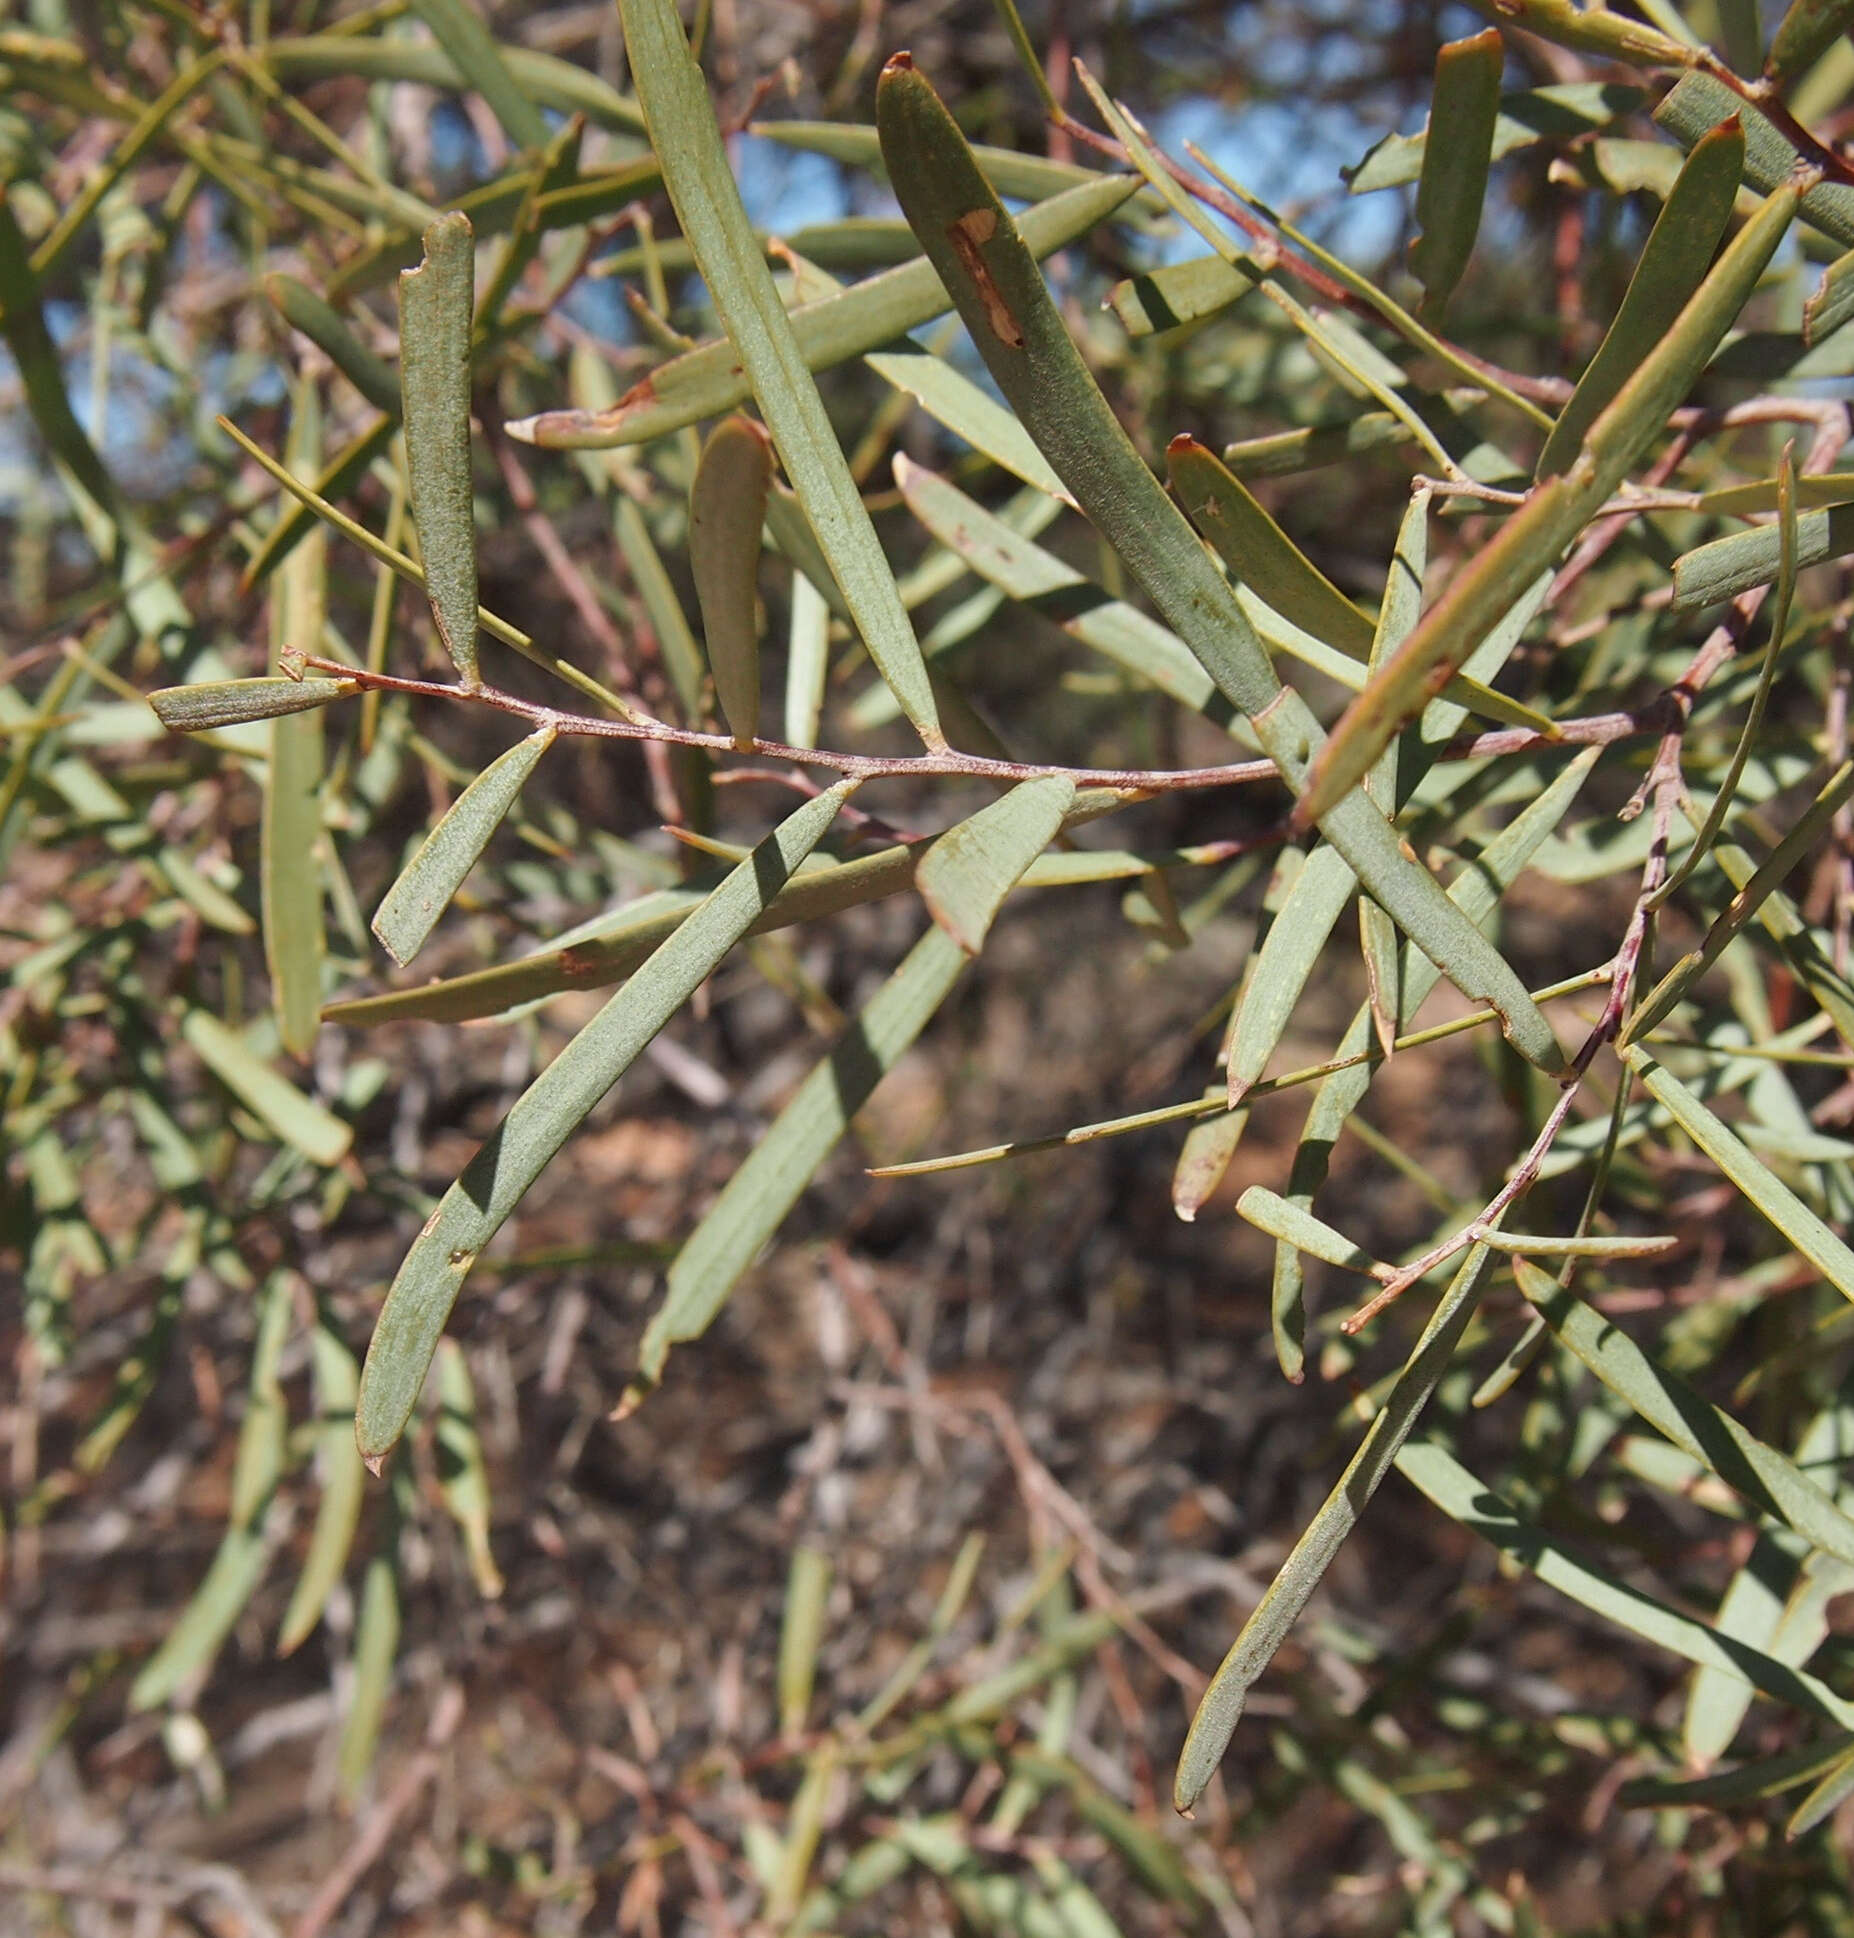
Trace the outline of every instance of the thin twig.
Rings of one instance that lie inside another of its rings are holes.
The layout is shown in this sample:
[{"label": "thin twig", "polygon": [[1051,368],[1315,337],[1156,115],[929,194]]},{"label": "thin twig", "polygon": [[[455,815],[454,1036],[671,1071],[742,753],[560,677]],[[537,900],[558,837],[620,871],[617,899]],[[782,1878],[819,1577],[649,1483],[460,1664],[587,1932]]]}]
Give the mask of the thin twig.
[{"label": "thin twig", "polygon": [[[696,747],[723,754],[742,752],[803,767],[821,767],[858,780],[895,777],[967,778],[1009,783],[1045,778],[1069,778],[1079,787],[1107,788],[1133,796],[1206,790],[1280,779],[1275,763],[1265,759],[1194,768],[1091,768],[998,759],[956,751],[908,756],[862,755],[757,739],[743,749],[728,735],[681,727],[653,718],[636,721],[583,715],[531,701],[491,686],[408,679],[305,653],[300,664],[371,689],[486,705],[562,735]],[[1659,702],[1637,711],[1595,715],[1556,723],[1552,733],[1522,728],[1496,730],[1447,745],[1442,758],[1472,759],[1555,746],[1606,744],[1659,728]]]}]

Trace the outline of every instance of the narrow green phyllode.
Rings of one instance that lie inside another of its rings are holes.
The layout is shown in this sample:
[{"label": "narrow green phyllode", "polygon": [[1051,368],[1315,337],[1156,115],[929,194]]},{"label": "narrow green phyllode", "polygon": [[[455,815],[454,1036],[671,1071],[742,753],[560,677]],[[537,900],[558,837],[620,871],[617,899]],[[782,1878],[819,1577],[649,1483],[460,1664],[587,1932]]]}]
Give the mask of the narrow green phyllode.
[{"label": "narrow green phyllode", "polygon": [[1444,45],[1437,54],[1434,96],[1416,199],[1416,217],[1420,232],[1410,245],[1411,267],[1424,286],[1423,314],[1439,316],[1466,269],[1480,225],[1497,118],[1504,48],[1499,31],[1491,28],[1474,37]]},{"label": "narrow green phyllode", "polygon": [[477,564],[470,462],[470,368],[474,297],[474,234],[467,216],[452,211],[425,232],[423,264],[400,275],[401,381],[412,512],[425,565],[427,591],[438,630],[461,678],[468,686],[477,684]]},{"label": "narrow green phyllode", "polygon": [[738,750],[750,750],[756,740],[761,688],[757,585],[762,533],[772,481],[772,443],[765,430],[751,419],[736,414],[716,427],[703,447],[690,492],[688,547],[717,698]]}]

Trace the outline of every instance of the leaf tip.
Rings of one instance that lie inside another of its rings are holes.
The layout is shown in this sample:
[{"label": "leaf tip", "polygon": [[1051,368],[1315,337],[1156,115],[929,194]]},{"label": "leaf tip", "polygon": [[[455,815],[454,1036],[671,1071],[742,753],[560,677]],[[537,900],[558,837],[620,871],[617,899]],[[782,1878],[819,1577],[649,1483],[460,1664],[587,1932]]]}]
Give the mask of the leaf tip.
[{"label": "leaf tip", "polygon": [[882,78],[886,79],[892,75],[911,72],[916,68],[910,50],[902,49],[891,55],[885,63],[882,72]]}]

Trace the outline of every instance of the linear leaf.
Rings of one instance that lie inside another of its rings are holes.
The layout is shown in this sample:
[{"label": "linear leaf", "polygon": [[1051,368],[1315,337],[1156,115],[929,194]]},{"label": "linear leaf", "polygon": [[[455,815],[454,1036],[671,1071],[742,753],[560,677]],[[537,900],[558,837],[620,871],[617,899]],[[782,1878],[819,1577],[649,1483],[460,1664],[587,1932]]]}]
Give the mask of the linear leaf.
[{"label": "linear leaf", "polygon": [[1665,1019],[1691,985],[1711,967],[1760,907],[1817,847],[1837,815],[1854,794],[1854,761],[1843,761],[1749,881],[1742,886],[1709,929],[1699,948],[1681,957],[1643,999],[1626,1024],[1621,1040],[1626,1043],[1646,1035]]},{"label": "linear leaf", "polygon": [[[1797,1544],[1761,1529],[1747,1559],[1734,1576],[1718,1608],[1714,1624],[1723,1634],[1769,1653],[1790,1590],[1798,1576]],[[1705,1769],[1729,1748],[1749,1707],[1753,1693],[1741,1679],[1716,1668],[1700,1667],[1693,1672],[1683,1724],[1682,1745],[1689,1765]]]},{"label": "linear leaf", "polygon": [[[878,123],[890,172],[907,214],[1002,391],[1065,483],[1233,705],[1249,716],[1266,750],[1297,794],[1323,736],[1296,690],[1281,686],[1251,623],[1190,526],[1139,457],[1078,353],[1031,258],[948,111],[904,56],[886,66],[878,92]],[[1327,813],[1321,830],[1405,931],[1467,994],[1493,1001],[1516,1048],[1541,1067],[1556,1070],[1563,1062],[1555,1037],[1508,964],[1448,903],[1434,877],[1404,853],[1388,823],[1361,792]]]},{"label": "linear leaf", "polygon": [[135,1713],[166,1702],[181,1686],[208,1667],[259,1586],[270,1557],[270,1545],[260,1528],[242,1527],[226,1532],[200,1585],[166,1635],[159,1649],[142,1667],[129,1691],[128,1708]]},{"label": "linear leaf", "polygon": [[639,1375],[626,1400],[635,1405],[660,1379],[670,1348],[700,1336],[715,1318],[739,1278],[772,1235],[878,1083],[911,1044],[949,992],[970,958],[937,924],[917,944],[828,1055],[804,1081],[687,1240],[671,1268],[663,1302],[649,1323],[639,1350]]},{"label": "linear leaf", "polygon": [[1629,1045],[1623,1055],[1650,1093],[1734,1185],[1842,1295],[1854,1301],[1854,1252],[1750,1151],[1747,1145],[1676,1077],[1638,1044]]},{"label": "linear leaf", "polygon": [[915,882],[934,920],[970,955],[977,955],[1004,899],[1061,828],[1076,791],[1067,777],[1049,777],[1020,784],[988,807],[948,831],[932,844],[919,865]]},{"label": "linear leaf", "polygon": [[246,1409],[234,1462],[227,1530],[203,1581],[155,1654],[144,1664],[130,1690],[129,1708],[140,1712],[169,1699],[188,1681],[206,1671],[261,1580],[271,1549],[263,1525],[284,1464],[288,1422],[277,1374],[291,1320],[296,1281],[292,1273],[278,1272],[272,1275],[260,1305]]},{"label": "linear leaf", "polygon": [[1264,1072],[1336,924],[1357,889],[1356,876],[1337,850],[1323,842],[1310,853],[1254,958],[1254,969],[1245,984],[1231,1039],[1227,1068],[1229,1105],[1233,1110]]},{"label": "linear leaf", "polygon": [[1068,491],[1014,416],[941,356],[913,348],[872,352],[865,359],[866,365],[894,387],[912,397],[927,414],[967,444],[1021,480],[1070,504]]},{"label": "linear leaf", "polygon": [[[1852,1572],[1843,1564],[1820,1556],[1802,1569],[1802,1545],[1791,1535],[1773,1530],[1761,1533],[1721,1603],[1716,1623],[1721,1630],[1792,1666],[1800,1667],[1813,1655],[1828,1632],[1828,1604],[1846,1588]],[[1715,1669],[1697,1668],[1690,1689],[1682,1739],[1690,1761],[1703,1767],[1729,1747],[1748,1709],[1752,1693],[1742,1682]],[[1843,1403],[1833,1403],[1816,1416],[1797,1444],[1796,1464],[1808,1473],[1836,1476],[1844,1461],[1854,1417]],[[1838,1497],[1847,1504],[1847,1489],[1841,1488]]]},{"label": "linear leaf", "polygon": [[[1589,748],[1576,756],[1526,808],[1451,883],[1448,894],[1470,921],[1487,922],[1500,899],[1563,820],[1600,754]],[[1291,1167],[1287,1198],[1308,1209],[1327,1176],[1332,1150],[1369,1088],[1375,1073],[1374,1059],[1334,1073],[1322,1083],[1307,1114]],[[1304,1323],[1304,1279],[1299,1252],[1284,1244],[1276,1249],[1271,1297],[1278,1351],[1291,1378],[1299,1364]],[[1432,963],[1408,951],[1400,979],[1400,1019],[1406,1028],[1435,987],[1439,975]],[[1368,1004],[1357,1012],[1336,1049],[1339,1057],[1364,1057],[1373,1045],[1374,1022]]]},{"label": "linear leaf", "polygon": [[611,999],[527,1089],[449,1190],[411,1248],[386,1296],[363,1369],[356,1423],[358,1445],[373,1471],[403,1432],[451,1308],[478,1255],[569,1136],[758,917],[832,823],[854,784],[841,783],[800,807],[753,851],[656,950],[642,970]]},{"label": "linear leaf", "polygon": [[1439,315],[1465,270],[1479,229],[1499,106],[1499,85],[1506,55],[1499,30],[1490,28],[1471,38],[1446,44],[1438,51],[1430,117],[1431,140],[1425,147],[1416,201],[1417,236],[1411,244],[1411,267],[1425,289],[1424,314]]},{"label": "linear leaf", "polygon": [[1787,1524],[1813,1546],[1854,1565],[1854,1521],[1786,1456],[1705,1400],[1680,1377],[1659,1366],[1618,1327],[1575,1297],[1522,1257],[1514,1262],[1520,1289],[1556,1335],[1598,1378],[1668,1439],[1700,1461],[1757,1510]]},{"label": "linear leaf", "polygon": [[[392,413],[383,415],[335,454],[314,482],[314,494],[324,504],[355,489],[376,461],[390,450],[399,428],[399,404],[396,396]],[[241,586],[248,589],[264,582],[288,554],[315,526],[317,514],[313,506],[298,497],[272,524],[242,570]]]},{"label": "linear leaf", "polygon": [[374,1760],[391,1685],[401,1626],[397,1579],[393,1560],[389,1554],[377,1554],[369,1561],[363,1580],[354,1637],[351,1685],[337,1756],[340,1795],[350,1802],[361,1789]]},{"label": "linear leaf", "polygon": [[1399,727],[1463,661],[1510,603],[1514,584],[1526,584],[1554,563],[1566,545],[1588,523],[1666,422],[1741,311],[1795,213],[1799,190],[1792,182],[1774,192],[1730,244],[1668,332],[1598,416],[1585,439],[1585,462],[1537,486],[1492,542],[1468,562],[1402,647],[1349,707],[1316,758],[1295,819],[1310,822],[1360,780]]},{"label": "linear leaf", "polygon": [[1358,658],[1370,653],[1374,632],[1373,623],[1306,558],[1263,506],[1208,448],[1184,433],[1169,444],[1167,459],[1173,486],[1192,521],[1223,557],[1234,577],[1293,623]]},{"label": "linear leaf", "polygon": [[400,275],[401,379],[412,511],[425,568],[426,589],[438,630],[463,682],[477,684],[477,563],[470,453],[470,367],[474,306],[475,235],[466,216],[452,212],[425,230],[423,265]]},{"label": "linear leaf", "polygon": [[1046,615],[1064,631],[1186,706],[1201,711],[1212,703],[1216,690],[1207,672],[1176,634],[1125,602],[1113,599],[1074,568],[977,503],[947,479],[898,453],[893,462],[894,478],[911,512],[943,546],[1012,598]]},{"label": "linear leaf", "polygon": [[[223,416],[217,423],[238,445],[313,516],[358,545],[408,583],[427,589],[426,570],[303,482]],[[635,717],[623,701],[577,667],[535,643],[525,632],[479,606],[476,613],[478,626],[621,717]],[[392,427],[384,418],[382,423],[389,431]]]},{"label": "linear leaf", "polygon": [[1690,1779],[1640,1778],[1622,1786],[1618,1800],[1625,1806],[1727,1806],[1764,1800],[1809,1782],[1839,1763],[1854,1745],[1854,1737],[1840,1731],[1823,1741],[1742,1764],[1732,1770]]},{"label": "linear leaf", "polygon": [[1805,1834],[1829,1817],[1849,1795],[1854,1793],[1854,1748],[1845,1752],[1839,1762],[1823,1775],[1788,1821],[1785,1834],[1792,1839]]},{"label": "linear leaf", "polygon": [[345,1155],[352,1141],[351,1128],[308,1097],[255,1054],[243,1038],[205,1011],[191,1008],[181,1020],[181,1034],[207,1067],[281,1139],[318,1164],[334,1165]]},{"label": "linear leaf", "polygon": [[817,1548],[801,1543],[793,1552],[788,1574],[777,1667],[777,1682],[780,1734],[788,1739],[802,1732],[811,1701],[818,1654],[823,1639],[832,1573],[830,1559]]},{"label": "linear leaf", "polygon": [[[1769,477],[1704,492],[1699,498],[1697,509],[1707,514],[1737,516],[1750,513],[1778,511],[1783,482],[1776,474]],[[1854,472],[1840,471],[1791,477],[1791,495],[1798,510],[1843,503],[1854,499]]]},{"label": "linear leaf", "polygon": [[[318,1030],[324,966],[323,871],[327,856],[322,797],[326,741],[319,709],[290,710],[273,715],[263,781],[260,858],[260,900],[264,948],[271,981],[271,1003],[283,1049],[300,1057],[311,1051]],[[326,535],[317,530],[290,553],[273,582],[271,598],[272,672],[295,673],[294,654],[319,651],[327,613]],[[314,380],[306,376],[297,383],[287,453],[291,472],[300,477],[313,476],[320,460],[321,406]]]},{"label": "linear leaf", "polygon": [[363,1499],[365,1474],[350,1426],[358,1388],[358,1366],[346,1343],[324,1318],[319,1320],[311,1337],[316,1433],[316,1459],[321,1490],[314,1527],[298,1580],[278,1632],[277,1654],[289,1655],[315,1628],[351,1551]]},{"label": "linear leaf", "polygon": [[[794,572],[792,580],[783,730],[788,745],[812,747],[816,746],[828,674],[829,609],[824,597],[802,573]],[[885,686],[871,689],[887,698]]]},{"label": "linear leaf", "polygon": [[1764,75],[1781,87],[1805,74],[1837,38],[1854,26],[1854,0],[1791,0],[1772,40],[1764,64]]},{"label": "linear leaf", "polygon": [[1813,348],[1823,343],[1854,318],[1854,251],[1849,251],[1826,266],[1820,283],[1804,305],[1801,336],[1805,347]]},{"label": "linear leaf", "polygon": [[873,660],[930,750],[946,746],[924,660],[880,545],[743,207],[701,73],[691,55],[672,0],[621,0],[620,10],[635,81],[672,202],[781,458]]},{"label": "linear leaf", "polygon": [[479,774],[451,806],[386,893],[372,921],[373,932],[397,963],[406,964],[418,952],[519,796],[530,775],[555,738],[555,730],[547,726],[506,751]]},{"label": "linear leaf", "polygon": [[1255,1184],[1244,1191],[1236,1207],[1238,1215],[1257,1228],[1300,1251],[1342,1268],[1379,1278],[1391,1275],[1391,1270],[1341,1233],[1269,1188]]},{"label": "linear leaf", "polygon": [[1224,447],[1223,461],[1233,474],[1244,479],[1285,475],[1346,461],[1363,454],[1413,442],[1411,428],[1390,412],[1373,410],[1352,413],[1334,422],[1318,423],[1297,429],[1250,438]]},{"label": "linear leaf", "polygon": [[[1761,526],[1705,543],[1676,558],[1674,570],[1674,605],[1677,610],[1690,610],[1723,602],[1753,587],[1774,583],[1781,569],[1782,535],[1777,526]],[[1801,513],[1796,520],[1796,565],[1799,570],[1854,551],[1854,503]]]},{"label": "linear leaf", "polygon": [[[551,448],[586,448],[650,441],[705,417],[718,416],[750,399],[753,389],[731,342],[724,339],[698,347],[659,366],[609,408],[597,411],[553,411],[509,424],[509,434]],[[791,312],[791,326],[807,369],[817,371],[880,349],[947,310],[951,300],[929,262],[917,258]],[[1115,212],[1140,185],[1136,176],[1092,176],[1026,211],[1021,220],[1026,243],[1040,257],[1067,245]]]},{"label": "linear leaf", "polygon": [[1270,1663],[1385,1475],[1447,1368],[1476,1305],[1491,1256],[1485,1245],[1476,1245],[1458,1269],[1343,1474],[1295,1544],[1201,1697],[1180,1757],[1174,1788],[1176,1808],[1188,1813],[1200,1797],[1226,1751],[1251,1688]]},{"label": "linear leaf", "polygon": [[[1078,187],[1095,187],[1105,178],[1097,170],[1003,147],[979,145],[973,149],[978,162],[1001,195],[1028,202],[1039,201]],[[887,171],[887,161],[878,126],[837,122],[793,121],[754,122],[751,131],[775,142],[828,156],[847,165]]]},{"label": "linear leaf", "polygon": [[[363,1027],[403,1020],[463,1021],[496,1014],[567,991],[608,985],[630,975],[699,905],[706,890],[686,888],[654,892],[543,951],[515,962],[417,987],[330,1005],[325,1013],[328,1021]],[[842,863],[826,863],[803,870],[779,894],[749,933],[762,934],[838,913],[909,889],[928,844],[892,847]],[[1091,852],[1040,856],[1021,878],[1025,887],[1052,887],[1141,876],[1156,866],[1191,865],[1193,854],[1156,855]],[[1112,809],[1114,797],[1082,797],[1066,819],[1069,827]]]},{"label": "linear leaf", "polygon": [[466,82],[480,94],[517,148],[536,149],[545,146],[549,132],[545,119],[518,82],[470,0],[411,0],[412,6]]},{"label": "linear leaf", "polygon": [[439,1484],[445,1507],[463,1535],[469,1568],[479,1592],[487,1599],[499,1598],[505,1585],[494,1559],[490,1538],[491,1506],[488,1477],[477,1426],[474,1386],[462,1348],[453,1339],[441,1339],[436,1347],[438,1407],[434,1438]]},{"label": "linear leaf", "polygon": [[[478,84],[463,72],[449,48],[359,32],[270,39],[253,52],[280,79],[350,75],[370,80],[405,81],[451,89]],[[644,133],[644,119],[636,106],[586,66],[521,46],[498,45],[495,56],[527,100],[567,115],[581,113],[594,125],[632,136]]]},{"label": "linear leaf", "polygon": [[1745,141],[1737,124],[1723,124],[1696,143],[1644,246],[1618,312],[1541,452],[1536,475],[1542,479],[1569,468],[1597,416],[1675,323],[1680,312],[1706,275],[1733,213],[1742,173]]},{"label": "linear leaf", "polygon": [[1115,285],[1108,301],[1130,336],[1137,338],[1174,329],[1222,312],[1256,287],[1263,273],[1259,261],[1250,268],[1242,261],[1232,262],[1217,254],[1159,266]]},{"label": "linear leaf", "polygon": [[[1788,181],[1798,167],[1798,152],[1769,118],[1709,73],[1691,71],[1683,75],[1654,111],[1654,120],[1690,149],[1710,130],[1736,116],[1741,122],[1746,141],[1745,180],[1755,189],[1769,193]],[[1854,246],[1854,188],[1835,182],[1818,182],[1801,197],[1801,217],[1846,247]]]},{"label": "linear leaf", "polygon": [[738,748],[749,751],[757,737],[761,682],[757,602],[758,567],[773,465],[772,444],[762,427],[738,414],[720,423],[705,442],[690,490],[688,545],[709,660],[721,709]]},{"label": "linear leaf", "polygon": [[[1643,106],[1647,97],[1642,90],[1617,83],[1570,82],[1500,95],[1491,146],[1492,161],[1542,140],[1567,140],[1588,134]],[[1428,137],[1428,126],[1415,135],[1390,135],[1379,141],[1355,168],[1341,171],[1352,195],[1408,184],[1420,179]]]},{"label": "linear leaf", "polygon": [[1676,1611],[1581,1560],[1547,1531],[1522,1521],[1510,1506],[1437,1444],[1421,1442],[1406,1446],[1396,1461],[1400,1471],[1433,1503],[1463,1527],[1482,1536],[1558,1592],[1650,1643],[1697,1662],[1735,1674],[1774,1700],[1823,1717],[1845,1728],[1854,1726],[1854,1708],[1817,1679]]},{"label": "linear leaf", "polygon": [[397,419],[401,411],[400,383],[396,371],[357,338],[347,322],[322,296],[294,277],[277,271],[265,278],[264,288],[274,306],[290,325],[319,347],[375,408]]},{"label": "linear leaf", "polygon": [[359,692],[358,681],[338,678],[295,678],[284,676],[229,680],[161,689],[149,694],[149,702],[164,726],[176,733],[206,732],[318,708]]}]

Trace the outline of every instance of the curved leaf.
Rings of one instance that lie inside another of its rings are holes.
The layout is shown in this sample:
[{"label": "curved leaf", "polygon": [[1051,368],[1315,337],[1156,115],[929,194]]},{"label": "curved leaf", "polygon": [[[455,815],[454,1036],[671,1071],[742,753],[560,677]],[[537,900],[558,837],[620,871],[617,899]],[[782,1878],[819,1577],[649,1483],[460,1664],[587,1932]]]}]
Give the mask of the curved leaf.
[{"label": "curved leaf", "polygon": [[469,784],[432,831],[384,896],[372,921],[373,933],[398,963],[408,963],[421,947],[513,805],[532,772],[555,738],[555,729],[546,726],[497,758]]},{"label": "curved leaf", "polygon": [[764,430],[747,417],[735,416],[718,425],[705,443],[690,490],[688,546],[710,664],[721,709],[739,750],[749,751],[757,738],[761,683],[757,602],[758,569],[773,462],[771,443]]},{"label": "curved leaf", "polygon": [[1731,121],[1709,132],[1693,148],[1645,243],[1619,310],[1540,454],[1536,475],[1544,479],[1567,469],[1581,448],[1588,429],[1605,406],[1673,326],[1680,311],[1703,280],[1731,218],[1742,177],[1744,143],[1741,126]]},{"label": "curved leaf", "polygon": [[1441,1299],[1356,1453],[1276,1575],[1201,1698],[1180,1757],[1173,1793],[1177,1809],[1188,1813],[1201,1796],[1230,1742],[1250,1689],[1269,1664],[1390,1467],[1445,1372],[1477,1303],[1491,1255],[1485,1244],[1470,1250]]},{"label": "curved leaf", "polygon": [[1357,658],[1370,653],[1374,634],[1373,623],[1309,561],[1255,497],[1210,450],[1186,433],[1172,440],[1166,455],[1174,488],[1195,525],[1223,557],[1234,577],[1293,623]]},{"label": "curved leaf", "polygon": [[1500,32],[1491,28],[1471,38],[1446,44],[1438,51],[1429,126],[1416,199],[1418,233],[1410,247],[1411,267],[1424,286],[1424,313],[1439,315],[1464,272],[1479,228],[1493,146],[1505,52]]},{"label": "curved leaf", "polygon": [[1074,783],[1065,777],[1051,777],[1025,782],[935,840],[919,864],[915,881],[935,921],[970,955],[976,956],[1005,897],[1060,830],[1075,793]]}]

